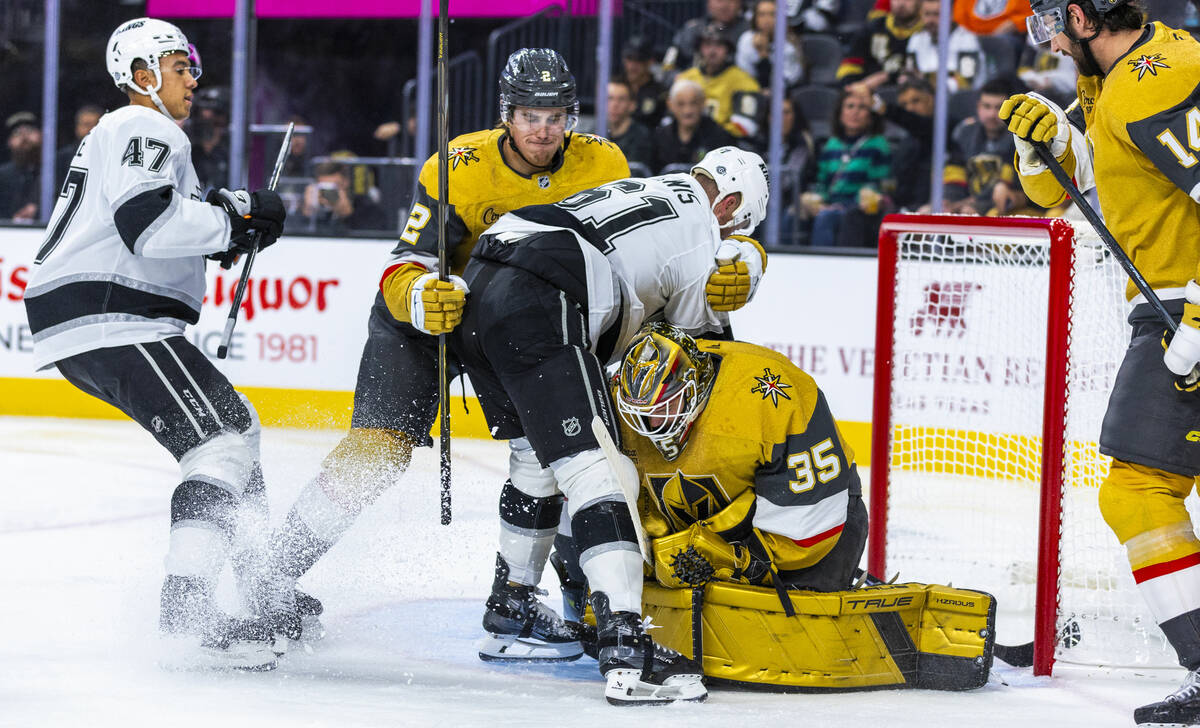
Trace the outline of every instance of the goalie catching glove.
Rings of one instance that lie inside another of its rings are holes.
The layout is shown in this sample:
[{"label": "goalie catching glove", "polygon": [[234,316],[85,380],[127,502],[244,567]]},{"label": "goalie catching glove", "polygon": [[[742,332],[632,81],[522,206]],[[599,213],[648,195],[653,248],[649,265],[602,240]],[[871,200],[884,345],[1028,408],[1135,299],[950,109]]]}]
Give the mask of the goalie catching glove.
[{"label": "goalie catching glove", "polygon": [[762,247],[754,239],[741,235],[732,235],[722,242],[715,255],[717,266],[716,271],[710,275],[706,287],[706,297],[713,310],[727,312],[739,309],[751,299],[766,268],[767,256]]},{"label": "goalie catching glove", "polygon": [[703,522],[699,522],[682,531],[654,540],[652,544],[656,581],[666,588],[690,588],[711,580],[761,584],[770,571],[769,563],[744,544],[727,542]]},{"label": "goalie catching glove", "polygon": [[279,195],[272,190],[264,189],[249,192],[245,190],[232,191],[222,188],[218,190],[210,190],[205,201],[222,209],[229,217],[231,225],[230,246],[226,251],[207,256],[211,259],[219,261],[223,268],[229,268],[242,253],[247,253],[257,245],[251,233],[258,233],[257,249],[261,250],[273,244],[281,234],[286,217],[286,210]]},{"label": "goalie catching glove", "polygon": [[1019,163],[1019,172],[1024,175],[1036,175],[1048,169],[1035,152],[1034,143],[1044,143],[1051,153],[1068,171],[1074,168],[1074,162],[1069,160],[1071,149],[1071,126],[1064,111],[1052,101],[1036,93],[1014,95],[1003,102],[998,117],[1007,125],[1007,129],[1013,134]]},{"label": "goalie catching glove", "polygon": [[462,278],[452,275],[443,282],[436,273],[428,272],[424,267],[414,264],[406,264],[398,267],[386,276],[381,286],[381,290],[388,309],[397,320],[407,322],[424,333],[438,335],[450,332],[461,322],[465,306],[465,298],[469,290]]},{"label": "goalie catching glove", "polygon": [[1164,336],[1164,362],[1169,370],[1178,376],[1175,382],[1176,388],[1182,391],[1193,392],[1200,390],[1200,373],[1196,370],[1200,362],[1200,284],[1191,279],[1186,286],[1186,300],[1181,321],[1174,335],[1168,334]]}]

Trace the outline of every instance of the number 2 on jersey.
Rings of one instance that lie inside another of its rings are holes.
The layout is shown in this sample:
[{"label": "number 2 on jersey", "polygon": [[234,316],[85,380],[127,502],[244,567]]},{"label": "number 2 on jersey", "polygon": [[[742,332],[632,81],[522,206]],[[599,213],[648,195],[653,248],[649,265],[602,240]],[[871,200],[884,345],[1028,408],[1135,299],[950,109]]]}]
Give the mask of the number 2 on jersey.
[{"label": "number 2 on jersey", "polygon": [[35,256],[34,263],[41,264],[58,245],[77,210],[81,202],[88,173],[86,169],[71,167],[64,181],[59,197],[68,200],[61,213],[50,227],[46,240]]}]

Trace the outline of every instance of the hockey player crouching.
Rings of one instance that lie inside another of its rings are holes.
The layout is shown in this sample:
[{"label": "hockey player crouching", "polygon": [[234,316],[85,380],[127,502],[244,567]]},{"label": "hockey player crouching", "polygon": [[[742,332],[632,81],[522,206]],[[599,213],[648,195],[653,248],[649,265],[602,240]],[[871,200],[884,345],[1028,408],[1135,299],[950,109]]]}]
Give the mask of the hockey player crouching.
[{"label": "hockey player crouching", "polygon": [[[981,593],[915,583],[851,589],[867,535],[867,515],[853,453],[840,434],[825,397],[812,378],[775,351],[743,342],[694,339],[673,326],[657,322],[642,329],[627,349],[614,383],[624,445],[641,475],[640,513],[653,552],[653,582],[645,584],[643,613],[655,622],[657,640],[700,661],[707,679],[788,689],[847,689],[892,686],[962,689],[985,684],[990,664],[994,601]],[[705,651],[708,639],[719,647]]]},{"label": "hockey player crouching", "polygon": [[177,26],[143,17],[120,25],[106,44],[107,71],[130,104],[105,115],[79,145],[52,214],[45,241],[37,253],[25,300],[38,369],[56,368],[73,386],[122,410],[155,437],[180,463],[181,479],[171,497],[171,528],[161,600],[160,629],[182,639],[165,661],[183,666],[271,669],[275,664],[269,619],[232,619],[218,610],[213,599],[214,584],[237,532],[237,515],[242,499],[265,498],[259,461],[259,424],[253,407],[183,334],[185,325],[197,323],[205,290],[205,256],[227,256],[271,245],[281,233],[286,213],[278,195],[269,190],[212,191],[205,202],[190,156],[190,143],[175,122],[188,118],[200,68],[189,59],[189,42]]}]

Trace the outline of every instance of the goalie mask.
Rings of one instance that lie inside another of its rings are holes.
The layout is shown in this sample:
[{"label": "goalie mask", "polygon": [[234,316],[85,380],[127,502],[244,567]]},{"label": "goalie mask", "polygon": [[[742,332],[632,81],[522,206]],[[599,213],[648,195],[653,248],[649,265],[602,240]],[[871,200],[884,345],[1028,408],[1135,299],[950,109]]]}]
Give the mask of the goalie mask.
[{"label": "goalie mask", "polygon": [[545,48],[525,48],[516,51],[510,55],[500,75],[499,83],[500,117],[506,123],[512,123],[515,107],[548,108],[564,108],[566,132],[572,130],[578,122],[579,108],[575,80],[562,56],[556,50]]},{"label": "goalie mask", "polygon": [[624,355],[618,376],[616,405],[623,420],[634,432],[651,440],[669,461],[677,457],[683,448],[692,425],[706,404],[715,376],[715,367],[711,355],[700,351],[694,340],[680,329],[663,323],[655,323],[643,328],[636,336]]},{"label": "goalie mask", "polygon": [[750,234],[765,218],[769,197],[769,188],[766,164],[758,154],[731,146],[727,146],[710,151],[690,170],[693,176],[704,175],[714,182],[718,190],[714,205],[729,195],[741,193],[741,200],[728,225],[733,227],[733,233]]},{"label": "goalie mask", "polygon": [[[116,86],[123,90],[127,88],[150,97],[158,109],[165,115],[173,119],[157,95],[162,86],[160,58],[177,52],[185,53],[189,57],[191,75],[197,79],[201,76],[198,53],[178,27],[165,21],[149,18],[141,18],[125,22],[113,32],[106,47],[106,67]],[[155,85],[150,88],[139,87],[134,81],[133,63],[141,60],[155,77]]]}]

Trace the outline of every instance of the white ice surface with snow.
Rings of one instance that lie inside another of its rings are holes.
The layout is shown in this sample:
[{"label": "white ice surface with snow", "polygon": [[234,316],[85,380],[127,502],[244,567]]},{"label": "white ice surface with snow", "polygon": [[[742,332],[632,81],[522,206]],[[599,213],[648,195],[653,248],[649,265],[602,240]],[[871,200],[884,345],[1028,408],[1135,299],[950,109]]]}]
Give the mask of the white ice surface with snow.
[{"label": "white ice surface with snow", "polygon": [[[419,451],[407,476],[363,515],[340,544],[302,580],[302,586],[325,602],[328,637],[310,653],[290,653],[275,672],[259,674],[171,673],[156,666],[157,599],[167,538],[169,497],[179,475],[172,458],[133,423],[0,417],[0,726],[147,726],[223,728],[238,726],[522,726],[781,726],[1044,726],[1093,728],[1132,725],[1132,708],[1159,698],[1177,687],[1183,671],[1142,672],[1069,669],[1049,679],[997,663],[987,687],[967,693],[887,691],[827,695],[773,694],[714,690],[706,704],[633,709],[607,706],[594,661],[520,667],[481,663],[473,647],[491,579],[498,532],[496,504],[508,454],[500,442],[454,441],[454,524],[438,525],[437,449]],[[341,432],[268,429],[263,436],[264,468],[276,524]],[[558,590],[551,570],[546,569],[552,604],[558,606]]]}]

